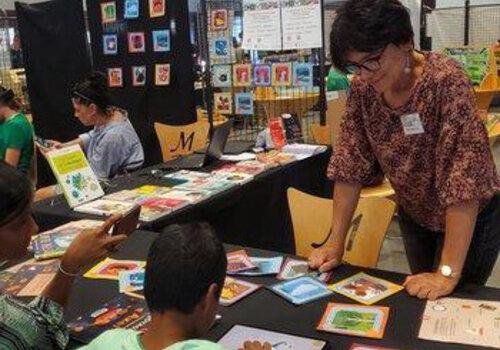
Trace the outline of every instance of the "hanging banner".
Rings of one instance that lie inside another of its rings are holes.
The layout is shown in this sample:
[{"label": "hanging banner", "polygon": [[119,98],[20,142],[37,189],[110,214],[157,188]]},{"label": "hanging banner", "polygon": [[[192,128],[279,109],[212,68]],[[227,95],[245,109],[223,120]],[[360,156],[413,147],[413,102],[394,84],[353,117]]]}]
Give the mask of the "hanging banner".
[{"label": "hanging banner", "polygon": [[322,47],[321,6],[320,0],[281,0],[282,20],[283,50],[304,49],[318,48]]},{"label": "hanging banner", "polygon": [[280,12],[280,0],[243,0],[243,37],[242,48],[248,50],[281,50],[282,46]]}]

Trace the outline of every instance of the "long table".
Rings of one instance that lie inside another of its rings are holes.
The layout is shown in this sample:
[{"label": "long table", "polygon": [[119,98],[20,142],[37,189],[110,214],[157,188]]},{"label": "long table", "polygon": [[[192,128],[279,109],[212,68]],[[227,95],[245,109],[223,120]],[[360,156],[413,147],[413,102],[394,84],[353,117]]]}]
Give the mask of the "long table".
[{"label": "long table", "polygon": [[[326,340],[333,349],[349,349],[352,343],[362,343],[401,349],[428,350],[465,350],[485,348],[425,341],[417,338],[425,302],[401,292],[378,303],[391,308],[390,314],[384,338],[380,340],[339,335],[314,331],[328,302],[355,303],[350,299],[337,294],[302,306],[294,306],[267,289],[263,288],[233,305],[228,307],[221,307],[220,313],[222,317],[221,322],[212,328],[207,338],[216,341],[235,324],[241,324],[308,337]],[[117,281],[93,280],[81,278],[76,281],[65,316],[68,321],[97,308],[118,295]],[[158,234],[144,231],[136,231],[119,249],[112,257],[116,258],[145,260],[149,246]],[[488,300],[500,300],[500,289],[469,285],[455,292],[454,297]],[[405,275],[377,270],[362,269],[369,274],[398,283],[403,283]],[[363,270],[353,266],[342,266],[335,270],[331,282],[336,282]],[[238,278],[267,286],[278,282],[274,277],[239,277]],[[278,256],[280,253],[247,248],[247,252],[252,256]],[[241,248],[234,246],[226,246],[227,252]],[[71,348],[77,348],[80,344],[72,341]]]},{"label": "long table", "polygon": [[[326,169],[331,152],[328,151],[300,161],[270,169],[254,178],[251,182],[235,187],[211,197],[197,204],[183,208],[154,221],[141,225],[142,229],[159,232],[168,224],[198,221],[208,221],[217,231],[222,242],[292,253],[294,249],[292,228],[287,201],[286,191],[290,186],[315,195],[324,196],[331,194],[331,185],[326,178]],[[43,231],[73,220],[100,218],[95,216],[76,212],[70,209],[62,196],[34,203],[33,210],[35,221]],[[165,183],[161,178],[152,175],[151,171],[161,169],[163,163],[113,180],[106,190],[107,194],[126,189],[132,189],[146,184],[161,185]],[[201,170],[206,172],[214,170],[214,165]]]}]

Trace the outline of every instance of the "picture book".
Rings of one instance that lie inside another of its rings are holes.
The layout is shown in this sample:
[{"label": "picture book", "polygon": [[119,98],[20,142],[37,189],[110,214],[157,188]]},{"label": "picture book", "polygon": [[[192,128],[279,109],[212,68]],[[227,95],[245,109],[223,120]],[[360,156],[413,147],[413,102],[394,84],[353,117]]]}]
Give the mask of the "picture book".
[{"label": "picture book", "polygon": [[236,64],[234,65],[233,66],[233,85],[236,87],[247,87],[251,86],[252,82],[252,65],[250,64]]},{"label": "picture book", "polygon": [[282,152],[288,154],[292,154],[299,160],[311,157],[314,155],[325,152],[327,150],[327,146],[317,145],[304,144],[292,143],[293,144],[288,144],[283,147]]},{"label": "picture book", "polygon": [[248,340],[258,341],[261,343],[267,343],[271,344],[273,350],[322,350],[327,348],[327,342],[325,341],[309,338],[301,337],[293,335],[240,325],[234,325],[218,342],[220,345],[228,349],[239,349],[243,348],[243,344]]},{"label": "picture book", "polygon": [[227,274],[233,274],[238,273],[244,271],[253,270],[257,268],[257,267],[250,259],[245,250],[240,250],[232,252],[227,254]]},{"label": "picture book", "polygon": [[68,327],[72,337],[84,343],[88,343],[105,331],[117,328],[131,329],[137,331],[144,331],[151,319],[146,304],[145,300],[122,294],[95,310],[85,315],[79,317],[69,322]]},{"label": "picture book", "polygon": [[104,191],[101,187],[95,174],[91,168],[80,146],[74,145],[51,151],[47,153],[46,157],[57,180],[62,189],[69,206],[73,208],[85,203],[89,202],[104,195]]},{"label": "picture book", "polygon": [[131,203],[112,200],[103,199],[99,199],[92,202],[74,208],[75,211],[83,213],[104,216],[110,216],[116,214],[121,214],[125,213],[129,211],[134,207],[135,203],[129,202]]},{"label": "picture book", "polygon": [[264,87],[271,86],[271,66],[266,64],[261,64],[259,65],[255,65],[254,68],[253,75],[253,79],[254,85],[260,87]]},{"label": "picture book", "polygon": [[283,261],[283,257],[266,258],[258,257],[250,257],[251,262],[256,265],[256,268],[252,270],[244,271],[237,273],[238,275],[249,276],[255,276],[276,275],[279,271]]},{"label": "picture book", "polygon": [[472,346],[478,346],[500,348],[500,303],[498,300],[494,301],[451,298],[441,298],[435,301],[428,301],[423,314],[422,321],[418,337],[422,339],[439,342],[464,344]]},{"label": "picture book", "polygon": [[194,204],[199,202],[210,196],[210,192],[204,191],[191,190],[173,189],[173,190],[161,196],[161,197],[176,200],[186,201],[190,204]]},{"label": "picture book", "polygon": [[187,200],[171,198],[152,197],[146,199],[140,203],[141,207],[141,213],[140,220],[145,222],[149,222],[157,219],[169,213],[182,208],[190,204]]},{"label": "picture book", "polygon": [[402,290],[403,286],[398,285],[388,281],[368,275],[362,272],[328,287],[333,291],[348,297],[360,303],[367,305],[371,305],[396,293]]},{"label": "picture book", "polygon": [[281,118],[269,118],[268,123],[268,124],[270,131],[272,141],[275,149],[280,150],[286,145],[285,132],[283,127]]},{"label": "picture book", "polygon": [[216,178],[222,180],[220,181],[230,182],[241,185],[249,182],[253,180],[254,176],[250,174],[241,173],[235,172],[217,172],[213,174],[215,174]]},{"label": "picture book", "polygon": [[59,261],[57,260],[52,260],[39,263],[33,262],[23,263],[17,268],[11,269],[3,277],[2,293],[8,294],[21,297],[34,297],[40,295],[45,288],[52,280],[58,271]]},{"label": "picture book", "polygon": [[103,223],[102,221],[88,220],[82,220],[78,221],[75,221],[58,227],[52,230],[41,233],[33,237],[31,243],[35,260],[42,260],[60,257],[63,255],[75,237],[85,229],[94,229],[100,227]]},{"label": "picture book", "polygon": [[294,304],[301,305],[318,299],[333,294],[327,287],[325,284],[309,276],[301,277],[292,280],[279,283],[270,288],[272,291]]},{"label": "picture book", "polygon": [[299,87],[313,87],[313,65],[310,63],[294,63],[293,68],[293,85]]},{"label": "picture book", "polygon": [[214,65],[213,64],[211,74],[212,72],[212,82],[214,87],[231,87],[232,85],[232,78],[231,65]]},{"label": "picture book", "polygon": [[222,166],[214,170],[214,173],[241,173],[255,176],[273,167],[272,166],[255,160],[251,160],[247,161],[243,161],[236,163],[222,165]]},{"label": "picture book", "polygon": [[225,93],[214,93],[214,104],[216,111],[217,111],[221,114],[232,114],[233,112],[233,104],[232,95],[233,94],[224,92]]},{"label": "picture book", "polygon": [[153,30],[152,32],[153,46],[153,51],[156,52],[169,52],[171,48],[170,39],[170,30],[166,29],[162,30]]},{"label": "picture book", "polygon": [[181,170],[164,176],[165,179],[169,179],[174,180],[181,182],[178,187],[195,185],[198,184],[204,184],[210,181],[210,178],[213,176],[209,173],[200,172],[185,170]]},{"label": "picture book", "polygon": [[227,29],[228,25],[228,11],[225,9],[216,9],[218,10],[213,10],[211,13],[211,30],[215,31]]},{"label": "picture book", "polygon": [[119,280],[119,273],[123,271],[132,271],[144,268],[146,263],[144,261],[122,260],[118,260],[110,258],[107,258],[102,261],[96,265],[84,274],[83,277],[93,279],[102,279]]},{"label": "picture book", "polygon": [[294,143],[301,142],[303,137],[302,132],[301,122],[296,114],[283,114],[281,117],[287,143]]},{"label": "picture book", "polygon": [[251,294],[260,288],[262,286],[244,281],[235,279],[230,277],[226,277],[223,289],[221,293],[220,302],[221,306],[229,306],[233,304]]},{"label": "picture book", "polygon": [[171,191],[170,187],[151,185],[145,185],[138,187],[131,191],[142,196],[146,196],[151,197],[161,196],[167,194]]},{"label": "picture book", "polygon": [[272,66],[272,85],[275,86],[290,86],[292,81],[291,63],[274,63]]},{"label": "picture book", "polygon": [[329,303],[323,316],[317,328],[320,331],[363,337],[382,339],[384,334],[386,325],[389,315],[389,307],[384,307]]},{"label": "picture book", "polygon": [[144,288],[145,269],[138,269],[137,270],[127,271],[123,271],[119,272],[118,276],[119,286],[119,293],[128,293],[137,291],[145,289]]},{"label": "picture book", "polygon": [[139,203],[144,200],[146,199],[147,195],[140,193],[137,192],[133,190],[123,190],[121,191],[109,194],[101,198],[104,200],[116,201],[121,202],[128,202]]},{"label": "picture book", "polygon": [[235,93],[235,112],[236,114],[245,115],[253,115],[254,111],[253,94],[244,92],[245,93]]}]

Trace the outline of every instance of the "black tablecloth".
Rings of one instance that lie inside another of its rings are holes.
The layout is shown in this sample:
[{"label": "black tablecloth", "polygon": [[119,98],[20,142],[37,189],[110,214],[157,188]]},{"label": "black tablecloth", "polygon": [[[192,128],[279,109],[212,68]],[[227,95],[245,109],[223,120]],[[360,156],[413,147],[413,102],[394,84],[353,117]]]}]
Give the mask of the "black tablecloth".
[{"label": "black tablecloth", "polygon": [[[217,231],[221,240],[225,242],[290,253],[294,252],[293,233],[287,200],[286,191],[290,186],[315,195],[324,196],[331,195],[331,186],[326,178],[326,169],[331,152],[325,152],[306,159],[271,169],[257,176],[249,183],[235,187],[207,199],[197,204],[183,208],[155,221],[144,224],[141,228],[157,232],[169,224],[197,221],[208,221]],[[33,209],[34,218],[41,230],[46,230],[73,220],[98,217],[76,212],[70,209],[63,197],[59,196],[54,200],[46,200],[35,203]],[[105,192],[110,193],[125,189],[131,189],[147,184],[162,185],[162,180],[151,175],[151,170],[161,168],[162,164],[114,180]],[[213,171],[213,166],[202,171]]]},{"label": "black tablecloth", "polygon": [[[222,320],[208,334],[209,339],[216,341],[236,323],[325,340],[329,342],[331,349],[349,349],[351,344],[355,342],[404,349],[430,350],[434,349],[451,350],[482,349],[479,347],[432,342],[418,339],[418,333],[425,302],[401,292],[377,303],[391,308],[384,339],[376,340],[319,332],[315,330],[328,302],[355,303],[350,299],[337,294],[302,306],[294,306],[267,289],[262,289],[229,307],[221,307]],[[118,295],[117,281],[81,279],[76,282],[65,316],[68,321],[95,309]],[[146,260],[148,248],[157,234],[143,231],[136,231],[113,257],[117,258]],[[496,289],[476,286],[467,286],[454,293],[453,297],[487,300],[500,300],[500,290]],[[405,276],[400,274],[375,270],[364,269],[363,271],[396,283],[403,283]],[[362,270],[354,266],[342,266],[335,270],[332,282],[338,281]],[[278,282],[274,277],[236,277],[252,282],[268,286]],[[278,253],[253,249],[246,249],[250,256],[278,256]],[[228,251],[239,249],[234,246],[225,246]],[[77,347],[79,343],[73,342],[70,346]]]}]

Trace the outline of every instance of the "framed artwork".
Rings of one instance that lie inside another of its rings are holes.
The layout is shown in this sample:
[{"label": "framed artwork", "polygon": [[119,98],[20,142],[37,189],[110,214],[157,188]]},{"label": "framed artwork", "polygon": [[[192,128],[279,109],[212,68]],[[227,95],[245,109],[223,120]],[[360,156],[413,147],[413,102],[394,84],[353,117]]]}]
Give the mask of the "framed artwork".
[{"label": "framed artwork", "polygon": [[123,87],[123,75],[122,68],[109,68],[107,69],[108,77],[108,83],[109,87]]},{"label": "framed artwork", "polygon": [[263,87],[272,85],[271,84],[271,65],[262,64],[254,66],[253,76],[254,78],[254,85]]},{"label": "framed artwork", "polygon": [[229,39],[225,37],[219,37],[215,38],[210,38],[210,48],[212,60],[213,63],[220,64],[227,63],[231,63],[231,43]]},{"label": "framed artwork", "polygon": [[213,10],[211,13],[211,26],[212,30],[223,30],[227,29],[228,25],[228,11],[225,9],[216,9],[218,10]]},{"label": "framed artwork", "polygon": [[132,71],[132,85],[135,86],[145,86],[146,84],[146,66],[133,66],[131,67]]},{"label": "framed artwork", "polygon": [[116,34],[105,34],[107,35],[103,35],[103,51],[104,55],[116,55],[118,52],[118,38]]},{"label": "framed artwork", "polygon": [[215,110],[219,112],[221,114],[231,114],[233,109],[232,97],[232,93],[214,93],[214,102]]},{"label": "framed artwork", "polygon": [[291,64],[289,63],[276,63],[272,65],[272,85],[275,86],[290,86],[291,84],[292,79]]},{"label": "framed artwork", "polygon": [[232,78],[231,65],[213,65],[211,70],[212,76],[213,86],[216,87],[231,87],[232,85]]},{"label": "framed artwork", "polygon": [[244,92],[246,93],[236,93],[235,96],[235,112],[236,114],[245,115],[253,115],[254,113],[253,95],[252,93],[248,93]]},{"label": "framed artwork", "polygon": [[252,74],[251,76],[252,65],[250,64],[237,64],[233,66],[233,85],[236,87],[246,87],[251,86],[252,82]]},{"label": "framed artwork", "polygon": [[139,0],[125,0],[124,7],[124,18],[129,19],[134,19],[139,18]]},{"label": "framed artwork", "polygon": [[149,5],[150,17],[152,18],[164,16],[166,12],[166,4],[165,0],[149,0]]},{"label": "framed artwork", "polygon": [[110,1],[112,2],[107,2],[101,3],[101,14],[102,22],[103,24],[115,22],[116,20],[116,5],[115,1]]},{"label": "framed artwork", "polygon": [[128,33],[128,43],[129,53],[141,53],[145,52],[145,36],[144,32],[132,32]]},{"label": "framed artwork", "polygon": [[170,31],[165,29],[166,30],[156,30],[152,31],[153,45],[153,51],[158,52],[166,52],[170,51]]},{"label": "framed artwork", "polygon": [[160,86],[166,86],[170,84],[170,79],[171,73],[170,64],[156,64],[155,67],[155,85]]},{"label": "framed artwork", "polygon": [[310,63],[295,63],[293,66],[293,85],[299,87],[313,87],[313,65]]}]

